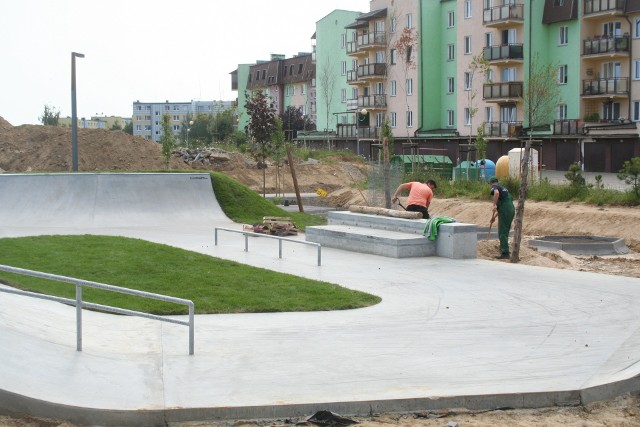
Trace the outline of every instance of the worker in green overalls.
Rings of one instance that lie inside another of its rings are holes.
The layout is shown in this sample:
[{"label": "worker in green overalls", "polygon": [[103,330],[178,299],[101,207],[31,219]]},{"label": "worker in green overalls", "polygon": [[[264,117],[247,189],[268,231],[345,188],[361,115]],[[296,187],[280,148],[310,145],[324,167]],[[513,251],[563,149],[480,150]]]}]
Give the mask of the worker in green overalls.
[{"label": "worker in green overalls", "polygon": [[515,209],[512,197],[507,189],[501,186],[497,177],[493,176],[488,180],[491,186],[490,193],[493,199],[493,204],[492,217],[490,223],[490,227],[495,220],[496,216],[498,217],[498,234],[500,242],[500,246],[501,254],[495,258],[500,259],[510,259],[510,253],[508,240],[512,222],[515,215]]}]

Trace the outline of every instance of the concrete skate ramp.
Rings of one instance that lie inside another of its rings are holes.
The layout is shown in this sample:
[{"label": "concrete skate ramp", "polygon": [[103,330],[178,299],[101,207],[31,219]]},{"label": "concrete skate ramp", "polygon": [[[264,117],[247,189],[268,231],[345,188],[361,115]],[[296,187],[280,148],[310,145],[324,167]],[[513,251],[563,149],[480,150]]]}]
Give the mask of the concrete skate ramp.
[{"label": "concrete skate ramp", "polygon": [[215,198],[209,173],[76,173],[72,174],[22,174],[0,175],[0,222],[5,226],[29,227],[148,227],[174,225],[186,222],[192,225],[209,224],[216,220],[227,219]]}]

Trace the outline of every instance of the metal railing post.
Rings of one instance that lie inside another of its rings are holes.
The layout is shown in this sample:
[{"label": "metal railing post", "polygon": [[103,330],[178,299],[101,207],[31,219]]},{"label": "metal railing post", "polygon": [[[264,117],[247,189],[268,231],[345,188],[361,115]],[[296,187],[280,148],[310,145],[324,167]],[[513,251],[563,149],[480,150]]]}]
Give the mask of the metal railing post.
[{"label": "metal railing post", "polygon": [[282,259],[282,241],[283,240],[279,239],[279,258]]},{"label": "metal railing post", "polygon": [[194,343],[195,339],[194,322],[194,316],[195,308],[193,303],[188,304],[189,312],[189,355],[193,355],[194,353]]},{"label": "metal railing post", "polygon": [[82,287],[80,284],[76,284],[76,324],[77,346],[77,351],[82,351]]},{"label": "metal railing post", "polygon": [[321,247],[322,246],[318,245],[317,250],[318,255],[317,264],[319,266],[321,266]]},{"label": "metal railing post", "polygon": [[247,252],[248,252],[248,235],[246,234],[244,235],[245,239],[245,247],[244,251]]}]

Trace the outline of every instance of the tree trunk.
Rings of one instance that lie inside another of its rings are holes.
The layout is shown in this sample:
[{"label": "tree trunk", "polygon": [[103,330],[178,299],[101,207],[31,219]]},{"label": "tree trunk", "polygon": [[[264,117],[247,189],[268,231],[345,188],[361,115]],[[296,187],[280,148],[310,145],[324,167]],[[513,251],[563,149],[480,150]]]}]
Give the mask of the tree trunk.
[{"label": "tree trunk", "polygon": [[299,212],[304,212],[304,210],[301,198],[294,166],[290,148],[288,144],[286,148],[287,157],[289,164],[293,182],[294,188],[296,194],[296,198],[299,210]]},{"label": "tree trunk", "polygon": [[385,208],[390,209],[391,207],[391,196],[390,181],[389,177],[390,173],[389,154],[389,146],[388,139],[386,136],[383,140],[383,174],[384,188]]},{"label": "tree trunk", "polygon": [[520,176],[521,180],[518,203],[516,209],[514,220],[514,232],[511,255],[511,263],[519,263],[519,253],[522,237],[523,221],[525,205],[525,201],[528,187],[529,163],[531,142],[531,136],[526,140],[524,153],[521,160],[521,171]]}]

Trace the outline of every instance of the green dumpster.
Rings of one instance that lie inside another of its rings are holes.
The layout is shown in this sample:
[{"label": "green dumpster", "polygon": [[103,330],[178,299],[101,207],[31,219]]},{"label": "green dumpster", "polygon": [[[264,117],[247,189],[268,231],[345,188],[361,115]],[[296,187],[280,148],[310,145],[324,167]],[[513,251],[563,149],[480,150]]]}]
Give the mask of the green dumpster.
[{"label": "green dumpster", "polygon": [[462,161],[459,165],[455,167],[454,172],[455,170],[455,180],[478,180],[479,174],[479,170],[478,170],[476,162],[468,161]]},{"label": "green dumpster", "polygon": [[390,161],[393,168],[401,168],[406,173],[426,171],[445,179],[451,179],[453,171],[453,163],[448,156],[438,155],[394,155]]}]

